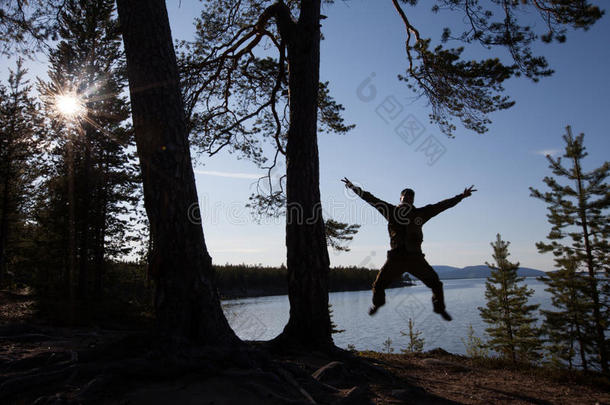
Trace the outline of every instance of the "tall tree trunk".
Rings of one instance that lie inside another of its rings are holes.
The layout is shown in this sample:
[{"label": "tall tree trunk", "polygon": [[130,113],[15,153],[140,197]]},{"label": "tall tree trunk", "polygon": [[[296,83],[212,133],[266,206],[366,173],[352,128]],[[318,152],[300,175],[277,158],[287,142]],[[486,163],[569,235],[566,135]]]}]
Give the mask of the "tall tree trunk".
[{"label": "tall tree trunk", "polygon": [[6,175],[4,179],[2,201],[2,208],[0,220],[0,289],[5,287],[7,272],[7,255],[6,250],[8,242],[9,222],[9,210],[10,206],[9,202],[10,194],[9,188],[10,186],[9,175],[10,168],[7,168]]},{"label": "tall tree trunk", "polygon": [[[576,339],[578,343],[579,347],[580,356],[582,365],[584,371],[588,371],[588,366],[586,356],[586,351],[585,338],[583,333],[581,330],[581,321],[578,316],[579,312],[576,307],[578,298],[577,297],[576,288],[573,284],[569,284],[568,287],[570,290],[570,303],[566,307],[572,314],[572,323],[576,330]],[[575,274],[573,277],[577,277]],[[570,363],[572,361],[570,357]]]},{"label": "tall tree trunk", "polygon": [[[94,274],[93,297],[97,300],[102,299],[103,293],[103,277],[105,270],[105,246],[104,242],[105,238],[105,225],[101,224],[97,232],[94,251]],[[105,218],[105,213],[103,214]]]},{"label": "tall tree trunk", "polygon": [[584,343],[584,338],[580,329],[580,326],[577,326],[577,338],[579,345],[580,356],[583,369],[586,372],[588,369],[588,365],[586,357],[586,347]]},{"label": "tall tree trunk", "polygon": [[101,180],[98,189],[100,192],[98,203],[96,230],[96,234],[94,247],[94,297],[98,300],[102,298],[103,292],[103,276],[105,268],[105,264],[104,260],[105,254],[105,239],[107,224],[106,218],[107,214],[108,196],[108,154],[104,150],[101,165]]},{"label": "tall tree trunk", "polygon": [[508,301],[508,287],[506,279],[503,273],[502,288],[502,298],[504,310],[504,319],[508,341],[508,348],[510,352],[509,354],[513,364],[516,364],[516,351],[514,341],[510,311],[510,307]]},{"label": "tall tree trunk", "polygon": [[154,248],[150,267],[156,284],[155,305],[158,327],[165,343],[174,347],[186,344],[229,344],[238,342],[222,311],[214,280],[212,264],[205,244],[202,227],[191,215],[197,208],[197,194],[189,147],[188,136],[179,84],[179,78],[166,7],[164,0],[116,0],[126,53],[131,102],[137,149],[141,165],[145,202]]},{"label": "tall tree trunk", "polygon": [[76,307],[75,300],[75,282],[77,254],[76,236],[75,191],[75,155],[74,151],[75,147],[75,140],[72,134],[67,142],[68,172],[68,199],[69,203],[68,222],[68,256],[67,283],[69,302],[69,319],[71,324],[74,320]]},{"label": "tall tree trunk", "polygon": [[84,148],[84,152],[79,179],[81,184],[78,190],[80,205],[79,209],[80,213],[79,218],[80,225],[79,244],[79,267],[78,290],[79,299],[86,302],[90,296],[89,280],[90,264],[90,244],[91,214],[90,208],[91,204],[90,168],[91,162],[91,148],[90,141],[92,128],[88,124],[80,133],[79,131]]},{"label": "tall tree trunk", "polygon": [[598,284],[593,260],[592,249],[590,243],[590,236],[589,234],[586,208],[585,194],[582,182],[582,175],[579,161],[575,156],[574,161],[574,166],[578,188],[579,210],[579,214],[581,221],[583,233],[584,244],[586,255],[586,262],[589,276],[588,279],[593,302],[593,307],[596,335],[595,339],[598,347],[598,355],[601,366],[603,372],[608,373],[609,369],[607,355],[605,334],[602,316],[600,308],[601,306],[598,291]]},{"label": "tall tree trunk", "polygon": [[293,34],[287,42],[289,71],[289,82],[290,124],[288,132],[286,151],[287,169],[287,196],[286,235],[288,282],[288,292],[290,304],[290,318],[278,340],[308,346],[328,347],[332,345],[331,324],[328,309],[328,284],[329,262],[319,191],[319,162],[317,140],[317,120],[320,54],[320,0],[304,0],[301,5],[301,13]]}]

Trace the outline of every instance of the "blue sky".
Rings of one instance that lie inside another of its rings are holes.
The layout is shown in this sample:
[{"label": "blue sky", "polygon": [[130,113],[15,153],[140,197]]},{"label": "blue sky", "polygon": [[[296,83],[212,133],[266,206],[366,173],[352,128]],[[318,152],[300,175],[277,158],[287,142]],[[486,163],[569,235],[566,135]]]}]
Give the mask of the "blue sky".
[{"label": "blue sky", "polygon": [[[584,132],[589,155],[584,167],[597,167],[608,159],[610,148],[607,123],[610,112],[610,82],[608,78],[610,23],[606,16],[587,32],[572,32],[564,45],[538,45],[536,49],[546,56],[557,73],[535,84],[526,80],[511,80],[505,87],[517,104],[509,110],[493,114],[489,132],[481,136],[458,127],[453,140],[442,135],[436,126],[428,122],[429,109],[424,100],[413,100],[413,95],[396,76],[406,67],[404,26],[388,1],[351,0],[325,7],[322,30],[325,36],[321,52],[321,79],[329,81],[332,95],[346,107],[344,118],[357,127],[346,135],[321,135],[319,139],[321,173],[320,186],[325,213],[333,218],[362,225],[348,252],[338,253],[330,251],[331,265],[365,265],[376,269],[383,263],[389,243],[385,222],[377,212],[345,190],[339,179],[346,176],[377,196],[390,202],[397,202],[401,190],[407,186],[416,190],[415,205],[423,205],[453,196],[473,183],[479,191],[460,204],[432,219],[424,228],[423,249],[429,262],[435,265],[468,266],[491,261],[491,243],[497,233],[510,242],[511,258],[523,266],[549,270],[553,267],[552,255],[537,254],[535,242],[545,239],[548,229],[545,205],[529,196],[528,186],[543,188],[542,178],[550,174],[544,153],[562,150],[565,125],[572,125],[574,133]],[[226,153],[211,158],[200,156],[195,168],[206,241],[215,264],[242,263],[276,265],[285,262],[284,218],[269,219],[257,224],[244,206],[253,189],[253,182],[263,173],[254,165]],[[192,0],[168,0],[168,5],[174,39],[190,39],[194,31],[192,20],[199,12],[200,2]],[[407,7],[410,19],[424,37],[438,38],[443,26],[461,24],[461,18],[453,14],[434,16],[423,6]],[[401,122],[420,124],[420,129],[403,139],[396,130]],[[421,148],[432,143],[445,152],[432,164]],[[358,89],[371,74],[376,96],[370,101]],[[490,55],[475,45],[467,54],[477,57]],[[31,66],[32,73],[42,75],[46,68],[43,62]],[[1,61],[2,77],[10,63]]]}]

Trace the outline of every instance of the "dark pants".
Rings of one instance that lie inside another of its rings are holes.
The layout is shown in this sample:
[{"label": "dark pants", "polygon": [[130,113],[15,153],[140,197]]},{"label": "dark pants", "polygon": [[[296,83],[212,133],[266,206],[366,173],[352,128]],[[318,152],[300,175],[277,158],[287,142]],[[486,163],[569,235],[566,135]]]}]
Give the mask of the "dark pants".
[{"label": "dark pants", "polygon": [[394,281],[399,279],[404,272],[408,272],[422,281],[433,293],[432,299],[435,312],[441,311],[445,309],[443,290],[443,285],[434,269],[428,263],[422,253],[409,253],[392,250],[388,251],[387,260],[380,270],[373,284],[373,302],[374,306],[379,307],[385,304],[385,289]]}]

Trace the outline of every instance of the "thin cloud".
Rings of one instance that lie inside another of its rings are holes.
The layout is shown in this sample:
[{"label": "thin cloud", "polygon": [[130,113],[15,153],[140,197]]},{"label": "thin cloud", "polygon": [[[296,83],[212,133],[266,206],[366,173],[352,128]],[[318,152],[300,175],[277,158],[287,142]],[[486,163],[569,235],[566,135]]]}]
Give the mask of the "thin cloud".
[{"label": "thin cloud", "polygon": [[202,170],[194,170],[195,174],[205,175],[219,177],[237,178],[244,179],[260,179],[261,175],[249,173],[229,172],[216,171]]},{"label": "thin cloud", "polygon": [[534,153],[538,155],[545,156],[549,155],[554,156],[556,155],[561,151],[557,149],[541,149],[543,150],[538,150],[534,152]]}]

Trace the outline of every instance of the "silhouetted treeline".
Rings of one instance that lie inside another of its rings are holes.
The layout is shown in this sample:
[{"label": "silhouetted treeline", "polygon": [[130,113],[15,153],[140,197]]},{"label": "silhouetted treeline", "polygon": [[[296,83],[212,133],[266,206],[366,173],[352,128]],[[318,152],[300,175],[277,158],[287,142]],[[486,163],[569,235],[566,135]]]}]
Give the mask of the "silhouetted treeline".
[{"label": "silhouetted treeline", "polygon": [[[278,267],[227,264],[223,266],[216,266],[217,286],[223,298],[231,298],[253,296],[278,295],[287,294],[286,267],[282,266]],[[351,267],[336,267],[330,269],[329,278],[329,292],[364,290],[369,290],[377,274],[377,270],[353,266]],[[393,286],[400,286],[400,281]]]},{"label": "silhouetted treeline", "polygon": [[114,1],[106,0],[98,2],[69,2],[58,13],[61,29],[56,47],[49,51],[48,80],[37,80],[37,96],[26,78],[27,72],[19,61],[9,75],[8,86],[0,83],[0,272],[0,289],[26,285],[33,288],[44,309],[60,314],[71,314],[67,318],[81,319],[103,300],[116,303],[113,295],[104,296],[104,291],[116,287],[103,285],[113,269],[106,267],[127,257],[144,259],[147,229],[142,204],[142,192],[140,174],[133,143],[133,130],[128,119],[130,111],[128,100],[121,94],[126,84],[118,23],[113,15]]},{"label": "silhouetted treeline", "polygon": [[[81,301],[75,316],[77,320],[97,319],[109,321],[152,316],[153,312],[152,302],[154,289],[147,273],[147,265],[140,263],[132,262],[110,261],[105,264],[103,301]],[[286,270],[285,266],[275,267],[243,264],[239,265],[215,265],[215,274],[219,293],[223,299],[287,294]],[[352,266],[331,268],[329,276],[329,292],[343,291],[369,290],[377,274],[377,270]],[[38,308],[42,316],[53,318],[58,321],[63,319],[62,315],[67,308],[68,302],[55,294],[49,295],[47,291],[43,291]],[[21,274],[19,285],[37,285],[37,281]],[[395,283],[393,287],[410,284],[410,279],[406,276],[404,281]]]}]

